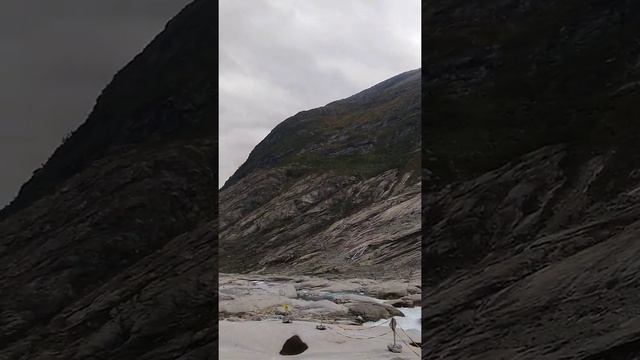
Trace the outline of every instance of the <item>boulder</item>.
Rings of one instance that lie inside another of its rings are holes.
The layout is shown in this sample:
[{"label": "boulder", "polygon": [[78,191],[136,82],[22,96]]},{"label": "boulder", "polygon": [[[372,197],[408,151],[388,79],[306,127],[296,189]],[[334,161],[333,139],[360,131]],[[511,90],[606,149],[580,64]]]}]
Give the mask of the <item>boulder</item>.
[{"label": "boulder", "polygon": [[407,308],[420,306],[422,298],[420,294],[412,294],[414,295],[405,296],[400,299],[390,300],[385,301],[385,303],[397,308]]},{"label": "boulder", "polygon": [[406,284],[391,282],[386,282],[371,288],[371,292],[375,293],[377,298],[382,299],[398,299],[408,295],[407,288]]},{"label": "boulder", "polygon": [[307,350],[308,349],[308,345],[302,341],[298,335],[295,335],[288,339],[287,339],[279,353],[281,355],[297,355]]},{"label": "boulder", "polygon": [[357,303],[349,306],[349,312],[353,315],[360,316],[366,321],[376,321],[381,319],[385,319],[389,318],[393,316],[404,316],[404,314],[392,306],[386,304],[372,303]]},{"label": "boulder", "polygon": [[398,300],[390,300],[386,302],[385,303],[390,305],[396,308],[402,308],[413,307],[413,301],[408,299],[406,297]]}]

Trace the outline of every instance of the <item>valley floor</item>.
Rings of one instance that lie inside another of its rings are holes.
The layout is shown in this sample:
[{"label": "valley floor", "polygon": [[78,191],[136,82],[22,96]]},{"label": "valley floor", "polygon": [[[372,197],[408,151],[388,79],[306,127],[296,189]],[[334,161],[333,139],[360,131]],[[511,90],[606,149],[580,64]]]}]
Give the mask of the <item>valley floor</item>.
[{"label": "valley floor", "polygon": [[[290,324],[284,324],[278,319],[274,320],[233,322],[226,320],[219,322],[219,358],[224,360],[257,359],[277,359],[284,358],[317,360],[376,359],[419,359],[421,352],[419,347],[410,346],[400,340],[410,341],[400,334],[397,340],[403,347],[402,353],[393,353],[387,350],[387,344],[393,343],[393,337],[388,326],[371,327],[363,331],[345,330],[336,324],[327,324],[327,330],[321,331],[315,328],[318,323],[303,321],[295,321]],[[306,351],[298,355],[290,356],[278,355],[285,341],[293,335],[298,335],[309,347]],[[369,340],[364,338],[376,336],[386,334]],[[415,334],[411,336],[415,341],[419,334]],[[353,329],[355,326],[351,326],[344,329]]]},{"label": "valley floor", "polygon": [[[219,280],[219,353],[221,359],[274,359],[283,357],[279,353],[285,341],[294,335],[298,335],[308,346],[307,350],[290,358],[310,359],[419,359],[421,353],[419,344],[410,345],[411,341],[421,342],[420,319],[420,303],[421,299],[420,278],[397,280],[352,279],[244,274],[221,274]],[[401,353],[391,353],[386,346],[393,343],[393,335],[388,323],[393,316],[398,322],[397,341],[403,348]],[[292,319],[292,323],[285,324],[281,320],[285,314]],[[322,331],[315,328],[322,321],[327,329]]]}]

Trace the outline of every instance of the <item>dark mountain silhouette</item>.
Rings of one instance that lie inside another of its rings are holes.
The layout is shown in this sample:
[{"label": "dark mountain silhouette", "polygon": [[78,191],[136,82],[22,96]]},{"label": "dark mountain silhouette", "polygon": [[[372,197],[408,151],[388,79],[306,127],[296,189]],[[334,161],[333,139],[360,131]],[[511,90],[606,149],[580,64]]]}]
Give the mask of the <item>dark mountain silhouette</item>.
[{"label": "dark mountain silhouette", "polygon": [[640,75],[640,3],[629,1],[488,1],[478,2],[437,0],[424,7],[423,19],[425,48],[423,141],[424,209],[423,267],[425,271],[424,331],[425,357],[432,359],[632,359],[640,355],[640,323],[636,322],[640,271],[640,206],[640,165],[638,151],[640,108],[637,101]]},{"label": "dark mountain silhouette", "polygon": [[32,177],[22,188],[18,196],[0,216],[0,359],[212,359],[216,357],[217,257],[217,135],[217,68],[216,29],[217,2],[198,0],[187,6],[145,50],[116,75],[100,96],[90,116]]},{"label": "dark mountain silhouette", "polygon": [[[86,122],[75,131],[21,189],[17,198],[0,213],[0,359],[216,359],[218,213],[217,164],[217,2],[197,0],[185,8],[135,59],[119,72],[101,94]],[[395,270],[419,266],[419,164],[420,70],[402,74],[347,99],[301,113],[283,122],[259,145],[221,192],[223,269],[234,270],[257,270],[257,265],[277,272],[290,265],[293,272],[374,271],[393,260]],[[334,256],[343,249],[350,259]],[[243,249],[240,261],[233,249]]]}]

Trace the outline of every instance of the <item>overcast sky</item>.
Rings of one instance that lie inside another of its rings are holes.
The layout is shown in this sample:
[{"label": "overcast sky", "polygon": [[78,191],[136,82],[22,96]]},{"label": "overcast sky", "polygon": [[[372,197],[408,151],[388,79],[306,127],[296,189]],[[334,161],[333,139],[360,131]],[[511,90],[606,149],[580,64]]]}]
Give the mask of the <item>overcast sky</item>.
[{"label": "overcast sky", "polygon": [[21,184],[28,180],[34,170],[44,163],[60,143],[64,135],[76,128],[85,120],[99,94],[115,73],[136,55],[164,26],[168,20],[187,4],[190,0],[0,0],[0,207],[6,205],[17,193]]},{"label": "overcast sky", "polygon": [[353,94],[400,73],[420,67],[420,1],[414,0],[220,0],[220,124],[220,160],[219,187],[245,161],[251,151],[278,123],[300,111],[318,107]]}]

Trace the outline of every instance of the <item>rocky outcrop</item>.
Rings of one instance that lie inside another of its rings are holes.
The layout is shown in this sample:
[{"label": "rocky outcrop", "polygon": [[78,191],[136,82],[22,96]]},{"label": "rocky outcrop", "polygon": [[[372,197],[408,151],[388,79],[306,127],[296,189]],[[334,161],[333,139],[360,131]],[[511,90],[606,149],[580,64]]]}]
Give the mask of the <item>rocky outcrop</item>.
[{"label": "rocky outcrop", "polygon": [[[503,357],[528,359],[551,358],[583,358],[608,351],[637,337],[640,326],[629,319],[635,315],[640,274],[640,266],[636,260],[640,252],[636,239],[640,228],[640,203],[634,192],[640,185],[638,180],[609,199],[599,199],[593,191],[607,162],[607,156],[597,155],[579,164],[567,161],[568,149],[560,146],[544,148],[517,161],[475,179],[460,183],[429,195],[431,225],[426,231],[424,255],[429,267],[424,305],[429,343],[434,345],[433,356],[448,358],[481,358]],[[637,354],[632,345],[624,353]]]},{"label": "rocky outcrop", "polygon": [[391,306],[383,304],[377,303],[366,303],[362,302],[364,303],[359,303],[349,306],[349,312],[354,315],[362,317],[363,320],[368,321],[376,321],[382,319],[386,319],[390,318],[394,316],[404,316],[404,314],[398,310]]},{"label": "rocky outcrop", "polygon": [[640,323],[636,322],[640,268],[639,261],[640,209],[636,191],[640,186],[637,151],[639,107],[633,97],[633,82],[639,76],[637,58],[640,53],[635,40],[639,17],[638,4],[570,1],[515,2],[511,1],[461,2],[442,0],[433,2],[425,8],[426,44],[430,56],[425,67],[425,108],[427,120],[423,125],[425,190],[423,205],[425,231],[423,240],[424,298],[423,304],[425,357],[431,359],[631,359],[640,355]]},{"label": "rocky outcrop", "polygon": [[[240,220],[221,220],[221,259],[231,270],[257,270],[266,268],[276,272],[278,268],[313,274],[359,268],[372,273],[375,268],[412,268],[419,264],[420,208],[419,183],[407,184],[408,173],[401,176],[397,171],[393,170],[363,181],[355,177],[339,176],[331,173],[306,176],[290,185],[287,190],[279,194],[272,192],[274,198],[265,204],[254,208]],[[221,197],[221,214],[228,210],[223,201],[234,194],[222,192]],[[229,190],[241,191],[237,186]],[[232,208],[229,214],[238,210]]]}]

